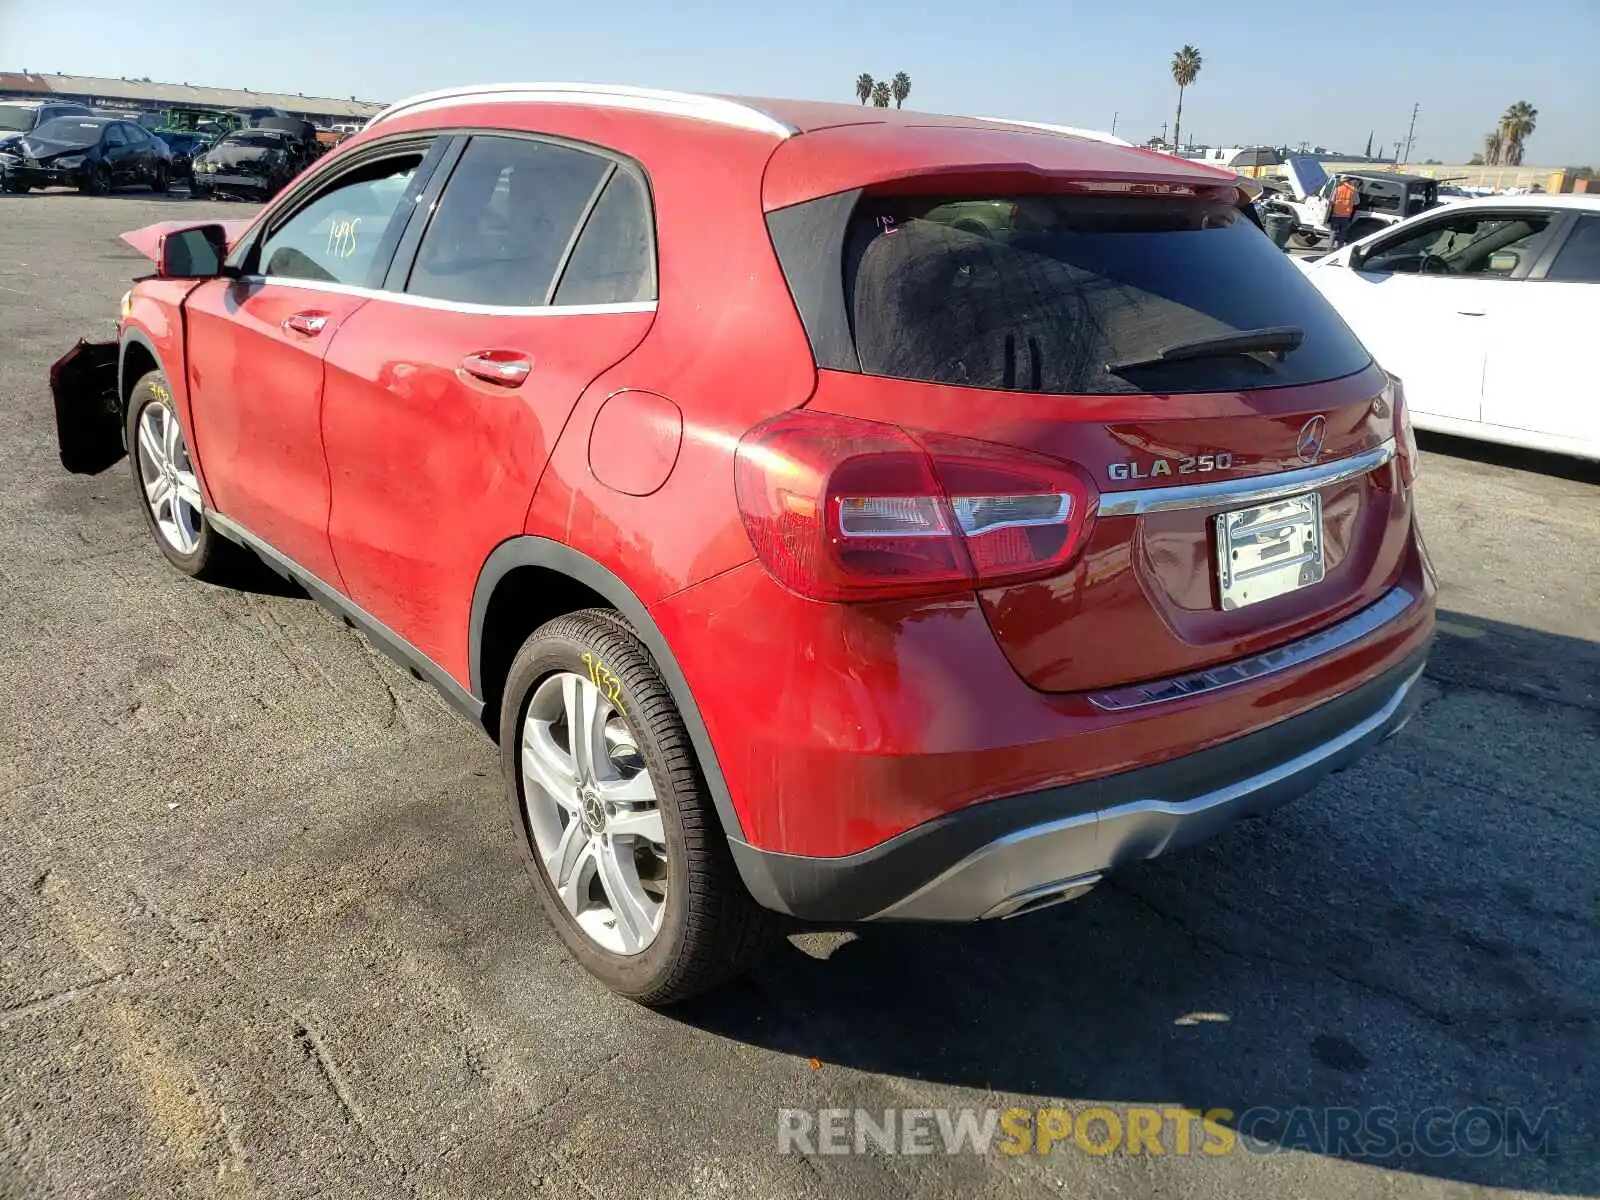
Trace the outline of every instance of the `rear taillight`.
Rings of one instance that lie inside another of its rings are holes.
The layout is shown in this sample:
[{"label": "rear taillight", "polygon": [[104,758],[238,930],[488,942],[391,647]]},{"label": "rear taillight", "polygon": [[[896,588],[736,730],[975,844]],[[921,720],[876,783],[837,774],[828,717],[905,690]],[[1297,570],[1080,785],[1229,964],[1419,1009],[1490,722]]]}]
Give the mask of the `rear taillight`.
[{"label": "rear taillight", "polygon": [[1391,375],[1385,389],[1385,393],[1393,418],[1393,426],[1402,483],[1408,489],[1412,486],[1418,474],[1419,456],[1415,434],[1405,401],[1401,379]]},{"label": "rear taillight", "polygon": [[780,583],[805,597],[831,601],[862,601],[932,594],[1046,577],[1063,571],[1082,544],[1099,498],[1090,481],[1071,465],[1024,450],[939,434],[907,431],[895,425],[808,411],[793,411],[757,426],[742,439],[736,457],[736,491],[741,514],[757,555]]}]

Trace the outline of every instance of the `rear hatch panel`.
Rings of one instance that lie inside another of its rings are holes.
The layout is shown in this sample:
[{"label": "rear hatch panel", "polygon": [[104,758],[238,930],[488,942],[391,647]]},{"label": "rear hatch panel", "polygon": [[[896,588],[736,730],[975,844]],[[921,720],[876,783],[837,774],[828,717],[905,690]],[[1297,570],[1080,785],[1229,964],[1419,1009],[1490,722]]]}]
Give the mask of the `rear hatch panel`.
[{"label": "rear hatch panel", "polygon": [[[1058,180],[1041,194],[898,195],[884,188],[824,197],[768,215],[775,243],[822,368],[810,408],[1022,448],[1078,465],[1097,483],[1105,508],[1067,572],[1051,579],[982,590],[977,598],[1008,661],[1033,687],[1052,692],[1093,691],[1168,677],[1268,650],[1353,614],[1384,596],[1402,574],[1411,524],[1410,497],[1386,451],[1395,433],[1386,377],[1300,272],[1221,194],[1063,195]],[[1319,489],[1324,576],[1317,582],[1227,612],[1220,603],[1216,518],[1251,503],[1208,492],[1371,453],[1376,469]],[[1169,349],[1268,328],[1297,328],[1304,338],[1289,352],[1161,357]],[[1189,507],[1132,513],[1111,498],[1150,488],[1207,488]],[[1152,357],[1156,365],[1124,369],[1124,363]]]},{"label": "rear hatch panel", "polygon": [[[1097,479],[1108,515],[1101,515],[1069,572],[1051,579],[981,591],[978,597],[997,640],[1014,667],[1034,688],[1064,692],[1092,691],[1184,673],[1270,649],[1346,617],[1382,597],[1403,572],[1411,508],[1392,461],[1363,476],[1321,489],[1325,578],[1317,584],[1227,613],[1220,608],[1215,564],[1216,516],[1244,505],[1223,500],[1178,510],[1115,516],[1111,499],[1160,487],[1267,479],[1308,466],[1295,450],[1305,422],[1321,415],[1328,423],[1320,463],[1332,464],[1388,445],[1390,420],[1382,373],[1373,368],[1328,384],[1258,393],[1155,397],[1168,411],[1119,421],[1082,420],[1077,397],[1031,397],[1021,413],[1017,396],[823,371],[809,408],[1019,446],[1082,465]],[[1231,448],[1233,468],[1226,472],[1114,482],[1108,477],[1112,466],[1198,459]]]}]

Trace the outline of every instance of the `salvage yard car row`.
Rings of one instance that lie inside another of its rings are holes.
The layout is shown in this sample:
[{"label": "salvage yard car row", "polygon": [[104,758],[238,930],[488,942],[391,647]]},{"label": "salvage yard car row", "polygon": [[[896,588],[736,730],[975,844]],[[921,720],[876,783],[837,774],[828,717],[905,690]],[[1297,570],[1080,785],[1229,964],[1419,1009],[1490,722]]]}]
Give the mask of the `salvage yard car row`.
[{"label": "salvage yard car row", "polygon": [[0,188],[12,194],[63,186],[98,196],[127,187],[144,187],[163,194],[175,183],[187,183],[194,197],[234,197],[269,200],[328,147],[311,124],[266,110],[266,115],[235,115],[234,127],[177,122],[171,114],[144,114],[138,119],[98,113],[78,104],[14,101],[0,103]]}]

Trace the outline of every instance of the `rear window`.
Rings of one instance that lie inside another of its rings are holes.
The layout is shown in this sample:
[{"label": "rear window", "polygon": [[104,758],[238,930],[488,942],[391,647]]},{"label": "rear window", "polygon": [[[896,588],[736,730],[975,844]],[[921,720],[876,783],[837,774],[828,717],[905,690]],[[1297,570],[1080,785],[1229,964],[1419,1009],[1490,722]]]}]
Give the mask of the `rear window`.
[{"label": "rear window", "polygon": [[[861,370],[868,374],[988,389],[1070,394],[1221,391],[1308,384],[1352,374],[1368,365],[1369,355],[1305,277],[1246,216],[1228,204],[1146,197],[1039,196],[932,198],[867,196],[855,207],[843,243],[844,307]],[[1142,367],[1127,365],[1188,343],[1287,325],[1304,333],[1298,347],[1282,354],[1231,352]]]},{"label": "rear window", "polygon": [[270,133],[254,132],[232,133],[223,138],[219,144],[225,146],[261,149],[284,149],[285,141],[281,136]]}]

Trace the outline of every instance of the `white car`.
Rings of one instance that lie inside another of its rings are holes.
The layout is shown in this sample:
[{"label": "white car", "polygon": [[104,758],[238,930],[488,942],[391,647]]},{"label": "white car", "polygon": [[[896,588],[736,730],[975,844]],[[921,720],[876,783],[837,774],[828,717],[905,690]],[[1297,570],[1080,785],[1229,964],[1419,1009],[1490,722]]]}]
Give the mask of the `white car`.
[{"label": "white car", "polygon": [[1401,378],[1415,427],[1600,460],[1600,377],[1592,357],[1600,332],[1600,195],[1537,194],[1464,200],[1413,217],[1337,251],[1299,264],[1384,368]]}]

